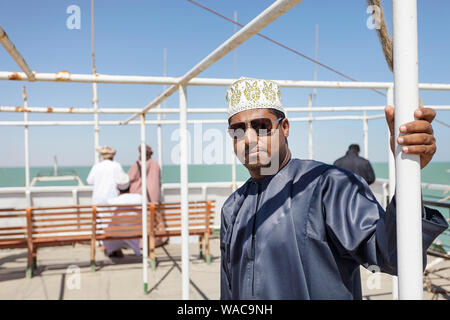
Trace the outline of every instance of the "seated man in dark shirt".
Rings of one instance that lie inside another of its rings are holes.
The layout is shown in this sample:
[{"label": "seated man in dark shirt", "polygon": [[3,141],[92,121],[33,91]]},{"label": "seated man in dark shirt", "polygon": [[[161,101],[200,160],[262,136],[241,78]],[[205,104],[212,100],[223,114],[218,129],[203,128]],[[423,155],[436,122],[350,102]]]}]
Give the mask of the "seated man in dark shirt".
[{"label": "seated man in dark shirt", "polygon": [[364,178],[369,186],[371,184],[375,181],[375,175],[372,167],[369,161],[359,156],[360,149],[359,145],[355,144],[351,144],[348,149],[346,155],[338,159],[334,163],[334,165],[339,167],[350,171]]}]

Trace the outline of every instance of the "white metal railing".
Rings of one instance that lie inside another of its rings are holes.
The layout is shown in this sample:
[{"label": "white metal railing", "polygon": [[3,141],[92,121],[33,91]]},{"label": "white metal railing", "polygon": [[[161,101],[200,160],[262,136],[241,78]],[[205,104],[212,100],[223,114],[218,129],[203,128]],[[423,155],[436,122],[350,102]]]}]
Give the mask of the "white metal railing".
[{"label": "white metal railing", "polygon": [[[43,186],[21,187],[0,187],[0,195],[24,193],[24,195],[27,191],[31,194],[36,193],[55,193],[55,194],[67,192],[92,192],[93,188],[92,186],[85,185],[83,186]],[[189,182],[187,186],[191,189],[204,189],[203,194],[206,200],[206,191],[208,190],[220,188],[225,189],[229,188],[231,190],[233,187],[233,181],[227,182]],[[427,190],[447,191],[450,187],[450,185],[426,183],[421,183],[421,188]],[[382,195],[389,196],[389,179],[383,178],[377,178],[375,183],[380,185],[388,191]],[[164,191],[169,190],[175,190],[180,188],[180,183],[164,183],[161,187],[163,197],[164,195]],[[241,186],[246,181],[238,181],[234,183],[236,187]]]},{"label": "white metal railing", "polygon": [[[51,206],[51,202],[53,198],[64,199],[65,193],[67,205],[71,205],[90,204],[91,194],[93,190],[92,186],[82,185],[77,186],[42,186],[20,187],[4,187],[0,188],[0,196],[4,202],[1,208],[14,207],[8,204],[8,195],[17,195],[25,200],[25,205],[30,205],[33,201],[41,197],[45,199],[49,199],[50,202],[41,204],[41,206]],[[234,185],[232,180],[228,182],[188,182],[189,194],[195,194],[194,190],[201,190],[197,195],[199,200],[216,200],[216,213],[219,213],[221,205],[231,192],[245,183],[245,181],[237,181]],[[387,207],[389,197],[391,199],[389,179],[381,178],[377,178],[371,188],[373,192],[383,207]],[[165,201],[173,202],[178,202],[179,195],[179,191],[181,187],[181,183],[164,183],[161,187],[161,193],[162,199],[166,199]],[[425,183],[421,183],[422,190],[433,190],[445,192],[450,189],[450,185]],[[85,194],[85,200],[81,204],[79,196],[81,192]],[[214,229],[219,229],[220,225],[216,224]],[[217,199],[214,197],[222,197],[222,199]],[[221,191],[218,195],[216,191]],[[50,194],[53,197],[49,198]]]},{"label": "white metal railing", "polygon": [[[43,73],[33,72],[36,81],[45,82],[74,83],[100,83],[121,84],[164,85],[174,85],[178,83],[179,77],[155,76],[121,75],[91,74],[73,74],[67,71],[61,71],[56,73]],[[292,80],[280,80],[272,79],[281,87],[290,88],[333,89],[331,88],[354,89],[387,89],[394,86],[392,82],[364,82],[342,81],[314,81]],[[232,78],[193,78],[184,85],[191,86],[229,86],[236,79]],[[0,71],[0,80],[21,81],[28,81],[26,74],[22,72]],[[419,89],[424,90],[450,90],[450,84],[440,83],[419,83]]]}]

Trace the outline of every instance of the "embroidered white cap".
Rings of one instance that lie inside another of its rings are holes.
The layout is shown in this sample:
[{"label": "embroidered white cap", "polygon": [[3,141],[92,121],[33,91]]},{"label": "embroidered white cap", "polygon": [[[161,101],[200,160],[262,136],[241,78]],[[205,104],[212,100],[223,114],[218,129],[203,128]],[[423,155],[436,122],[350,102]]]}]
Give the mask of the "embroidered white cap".
[{"label": "embroidered white cap", "polygon": [[108,146],[104,146],[97,148],[97,152],[98,151],[100,155],[114,155],[116,154],[116,150],[113,149]]},{"label": "embroidered white cap", "polygon": [[228,107],[229,118],[235,114],[246,110],[262,108],[269,108],[276,109],[286,114],[281,101],[281,93],[279,85],[273,81],[269,80],[248,78],[242,77],[241,78],[232,83],[227,90],[226,96]]}]

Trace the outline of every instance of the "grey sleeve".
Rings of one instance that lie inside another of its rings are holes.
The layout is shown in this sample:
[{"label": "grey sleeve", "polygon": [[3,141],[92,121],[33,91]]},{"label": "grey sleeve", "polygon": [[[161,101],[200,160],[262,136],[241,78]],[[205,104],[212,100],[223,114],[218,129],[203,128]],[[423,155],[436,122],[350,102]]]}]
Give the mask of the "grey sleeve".
[{"label": "grey sleeve", "polygon": [[[335,169],[330,169],[328,174],[323,178],[322,189],[322,199],[328,237],[340,255],[354,260],[365,267],[377,265],[383,273],[397,274],[396,222],[396,213],[395,196],[389,204],[385,212],[375,198],[368,186],[362,182],[360,178],[350,173]],[[426,251],[434,239],[448,227],[444,217],[436,210],[424,207],[424,216],[422,222],[423,248],[422,257],[426,267]]]}]

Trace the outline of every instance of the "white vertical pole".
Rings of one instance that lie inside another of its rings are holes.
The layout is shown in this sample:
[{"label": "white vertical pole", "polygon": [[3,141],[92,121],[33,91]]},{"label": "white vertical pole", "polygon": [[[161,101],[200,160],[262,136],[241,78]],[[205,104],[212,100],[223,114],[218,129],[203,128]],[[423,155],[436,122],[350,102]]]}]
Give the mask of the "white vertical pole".
[{"label": "white vertical pole", "polygon": [[[233,153],[232,160],[232,167],[231,165],[232,173],[232,189],[233,193],[237,188],[236,183],[236,158],[234,154]],[[237,77],[237,53],[235,48],[234,51],[234,57],[233,55],[234,61],[234,79],[238,78]],[[237,12],[235,9],[234,14],[234,21],[237,22]],[[237,26],[235,23],[234,25],[234,32],[235,34],[237,30]]]},{"label": "white vertical pole", "polygon": [[[387,128],[388,146],[388,159],[389,181],[389,193],[388,191],[389,198],[389,202],[395,194],[395,160],[392,152],[390,146],[390,133],[389,128]],[[392,300],[398,300],[398,276],[392,276]],[[394,105],[394,97],[393,88],[391,87],[387,89],[387,105],[392,106]]]},{"label": "white vertical pole", "polygon": [[56,176],[58,175],[57,162],[57,158],[55,154],[54,159],[54,170],[53,175]]},{"label": "white vertical pole", "polygon": [[74,206],[78,205],[78,190],[79,189],[76,188],[72,189],[72,194],[73,204]]},{"label": "white vertical pole", "polygon": [[98,108],[97,87],[96,83],[93,83],[92,87],[93,91],[93,105],[95,113],[94,114],[94,162],[97,163],[99,162],[99,155],[97,151],[99,147],[99,125]]},{"label": "white vertical pole", "polygon": [[[97,85],[97,83],[93,82],[92,85],[93,98],[92,102],[95,113],[94,114],[94,163],[99,163],[99,154],[96,152],[99,147],[99,129],[98,108]],[[95,8],[94,0],[91,0],[91,50],[92,66],[92,70],[94,75],[96,74],[95,55],[95,23],[94,16],[95,18],[94,6]]]},{"label": "white vertical pole", "polygon": [[[233,54],[233,61],[234,79],[238,78],[237,77],[237,50],[235,47]],[[234,14],[234,21],[237,22],[237,12],[235,9]],[[234,24],[234,33],[236,33],[237,29],[237,24]]]},{"label": "white vertical pole", "polygon": [[[30,186],[30,177],[29,154],[29,134],[28,130],[29,130],[27,123],[28,123],[28,113],[24,111],[24,120],[25,124],[24,129],[24,133],[25,155],[25,184],[26,188],[25,195],[25,199],[27,207],[31,207],[31,192],[29,188]],[[27,87],[23,86],[22,91],[24,102],[24,108],[27,109],[28,107],[28,100],[26,92],[26,88]]]},{"label": "white vertical pole", "polygon": [[[162,124],[158,123],[157,128],[157,138],[158,162],[160,166],[160,167],[162,171],[162,130],[161,125]],[[157,119],[158,121],[161,119],[161,115],[159,112],[157,115]],[[162,105],[158,105],[158,108],[162,107],[160,106]]]},{"label": "white vertical pole", "polygon": [[148,292],[148,239],[147,206],[147,196],[146,189],[147,191],[146,162],[146,135],[145,118],[145,114],[141,114],[141,119],[141,164],[142,198],[142,230],[143,252],[143,261],[142,259],[143,267],[143,271],[144,293],[147,294]]},{"label": "white vertical pole", "polygon": [[[162,152],[162,128],[160,123],[158,123],[157,129],[157,133],[158,153],[158,162],[160,166],[161,170],[161,174],[162,174],[163,168],[162,162],[163,157]],[[163,74],[165,78],[167,75],[167,70],[166,66],[167,60],[167,52],[166,48],[164,48],[163,53]],[[156,119],[161,120],[161,115],[159,112]],[[165,86],[163,86],[163,91],[165,90]],[[161,105],[159,105],[158,108],[161,108]],[[166,100],[165,102],[164,100],[164,106],[165,104]]]},{"label": "white vertical pole", "polygon": [[[309,159],[312,160],[313,158],[313,129],[312,116],[312,112],[310,111],[308,112],[309,120],[309,143]],[[310,93],[308,96],[308,108],[312,109],[312,97]]]},{"label": "white vertical pole", "polygon": [[365,110],[363,113],[363,131],[364,149],[364,158],[367,159],[368,159],[368,121],[367,117],[366,112]]},{"label": "white vertical pole", "polygon": [[236,191],[237,187],[236,180],[236,158],[234,154],[232,156],[232,190],[233,192]]},{"label": "white vertical pole", "polygon": [[[398,262],[399,296],[401,300],[423,299],[422,227],[421,220],[420,158],[416,155],[409,155],[402,152],[401,147],[396,145],[396,192],[397,214],[397,244]],[[396,140],[399,135],[399,129],[400,125],[414,120],[413,112],[418,106],[418,47],[417,24],[417,0],[393,0],[393,31],[394,75],[395,128]]]},{"label": "white vertical pole", "polygon": [[[389,196],[391,200],[394,195],[395,193],[395,159],[390,147],[390,132],[388,127],[388,155],[389,177]],[[393,106],[394,104],[394,96],[393,87],[392,87],[388,89],[387,90],[387,105]]]},{"label": "white vertical pole", "polygon": [[[315,26],[315,59],[317,62],[318,58],[318,49],[319,31],[319,26],[317,23]],[[317,79],[317,71],[318,65],[319,64],[315,63],[314,68],[314,81],[318,80]],[[316,100],[316,88],[314,88],[313,91],[313,103],[315,106]]]},{"label": "white vertical pole", "polygon": [[[309,125],[309,159],[313,159],[314,158],[313,145],[313,129],[312,112],[309,112],[309,118],[310,116]],[[319,27],[317,23],[315,26],[315,60],[317,61],[318,57],[318,47]],[[314,87],[312,96],[313,97],[309,96],[308,105],[311,108],[314,104],[315,106],[316,98],[316,93],[317,89],[315,88]],[[317,79],[317,67],[318,67],[317,63],[314,66],[314,81],[318,80]]]},{"label": "white vertical pole", "polygon": [[188,218],[188,157],[187,124],[187,94],[185,86],[180,86],[179,91],[180,126],[180,172],[181,194],[181,201],[182,233],[182,300],[189,300],[189,241]]},{"label": "white vertical pole", "polygon": [[[28,113],[24,111],[24,120],[25,124],[24,129],[24,133],[25,155],[25,186],[28,188],[30,185],[30,177],[29,156],[29,134],[28,130],[29,130],[27,123],[28,123]],[[22,88],[22,92],[24,103],[24,108],[27,109],[28,107],[28,101],[26,92],[26,88],[24,85]]]}]

